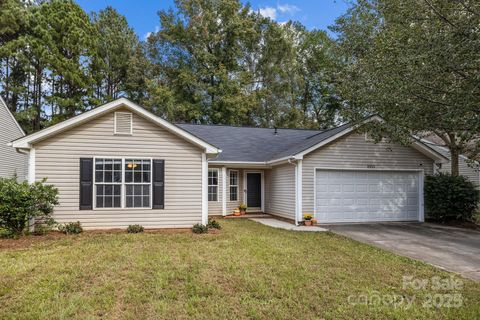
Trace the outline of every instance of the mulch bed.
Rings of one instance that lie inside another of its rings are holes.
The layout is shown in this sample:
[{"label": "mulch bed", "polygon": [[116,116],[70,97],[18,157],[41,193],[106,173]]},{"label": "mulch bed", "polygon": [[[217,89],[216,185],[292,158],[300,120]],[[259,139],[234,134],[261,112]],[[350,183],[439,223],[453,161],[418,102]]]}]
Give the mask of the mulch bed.
[{"label": "mulch bed", "polygon": [[[58,240],[65,238],[75,236],[73,235],[67,235],[63,233],[56,231],[51,231],[46,234],[42,235],[36,235],[34,234],[22,236],[16,239],[10,238],[0,238],[0,250],[11,249],[23,249],[42,242],[48,242]],[[176,228],[167,229],[163,228],[159,228],[157,229],[145,229],[145,233],[177,234],[192,233],[192,229],[182,228],[174,229]],[[126,233],[126,229],[99,229],[95,230],[85,230],[81,235],[109,234],[115,234]],[[217,234],[219,230],[210,230],[209,233]]]},{"label": "mulch bed", "polygon": [[19,249],[26,248],[34,244],[38,244],[40,242],[47,242],[67,237],[68,236],[64,234],[59,232],[52,231],[44,235],[32,235],[22,236],[18,239],[6,238],[0,238],[0,250],[7,249]]}]

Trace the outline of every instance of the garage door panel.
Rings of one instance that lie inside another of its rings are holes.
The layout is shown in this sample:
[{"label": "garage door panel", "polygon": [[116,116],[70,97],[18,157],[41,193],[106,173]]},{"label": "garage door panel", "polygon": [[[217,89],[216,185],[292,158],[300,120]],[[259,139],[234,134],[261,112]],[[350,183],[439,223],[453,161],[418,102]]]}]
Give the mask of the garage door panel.
[{"label": "garage door panel", "polygon": [[341,184],[330,184],[328,187],[328,191],[334,193],[343,191],[341,189],[341,186],[342,188]]},{"label": "garage door panel", "polygon": [[316,177],[316,218],[321,222],[336,222],[414,220],[419,220],[419,174],[414,172],[380,171],[327,170],[317,170]]}]

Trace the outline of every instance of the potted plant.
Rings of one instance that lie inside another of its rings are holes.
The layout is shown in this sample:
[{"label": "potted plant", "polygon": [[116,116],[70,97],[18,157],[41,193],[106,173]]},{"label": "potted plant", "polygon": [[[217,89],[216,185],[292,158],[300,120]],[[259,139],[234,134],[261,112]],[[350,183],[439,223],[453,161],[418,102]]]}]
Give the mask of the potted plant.
[{"label": "potted plant", "polygon": [[304,224],[307,226],[311,226],[313,224],[312,219],[313,219],[313,215],[309,214],[304,214],[303,219],[304,217]]},{"label": "potted plant", "polygon": [[239,207],[240,212],[242,215],[246,214],[247,209],[247,205],[242,203]]},{"label": "potted plant", "polygon": [[240,216],[241,214],[240,210],[238,209],[239,208],[235,209],[233,213],[235,217],[236,216]]}]

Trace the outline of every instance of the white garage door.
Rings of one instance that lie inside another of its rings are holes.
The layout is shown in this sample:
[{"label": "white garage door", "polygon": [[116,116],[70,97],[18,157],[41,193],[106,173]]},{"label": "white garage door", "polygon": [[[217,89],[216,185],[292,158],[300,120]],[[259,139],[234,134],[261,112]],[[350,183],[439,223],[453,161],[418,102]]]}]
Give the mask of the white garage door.
[{"label": "white garage door", "polygon": [[316,182],[315,215],[319,223],[342,222],[394,221],[419,220],[419,202],[420,172],[378,171],[325,170],[316,170]]}]

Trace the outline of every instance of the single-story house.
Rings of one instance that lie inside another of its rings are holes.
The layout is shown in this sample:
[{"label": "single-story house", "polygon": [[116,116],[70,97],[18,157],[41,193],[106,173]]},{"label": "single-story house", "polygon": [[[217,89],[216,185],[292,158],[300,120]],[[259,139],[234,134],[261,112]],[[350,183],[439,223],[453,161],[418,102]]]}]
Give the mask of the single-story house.
[{"label": "single-story house", "polygon": [[[387,142],[374,143],[368,136],[357,132],[357,126],[345,125],[329,130],[275,129],[213,125],[173,124],[151,113],[142,107],[124,98],[114,101],[30,135],[13,141],[12,147],[29,153],[29,182],[46,178],[59,189],[59,203],[54,212],[54,217],[58,222],[80,221],[85,228],[117,228],[139,223],[146,227],[189,227],[197,223],[206,223],[209,216],[229,214],[242,203],[246,203],[250,212],[263,212],[300,222],[304,213],[313,213],[320,223],[382,221],[424,221],[423,180],[425,175],[434,173],[436,165],[448,161],[445,156],[420,141],[408,147]],[[375,116],[365,121],[381,120]]]},{"label": "single-story house", "polygon": [[0,178],[10,178],[16,176],[19,181],[24,181],[27,177],[27,172],[28,158],[27,154],[23,152],[19,152],[8,145],[11,141],[25,136],[24,132],[9,109],[4,100],[0,96]]}]

